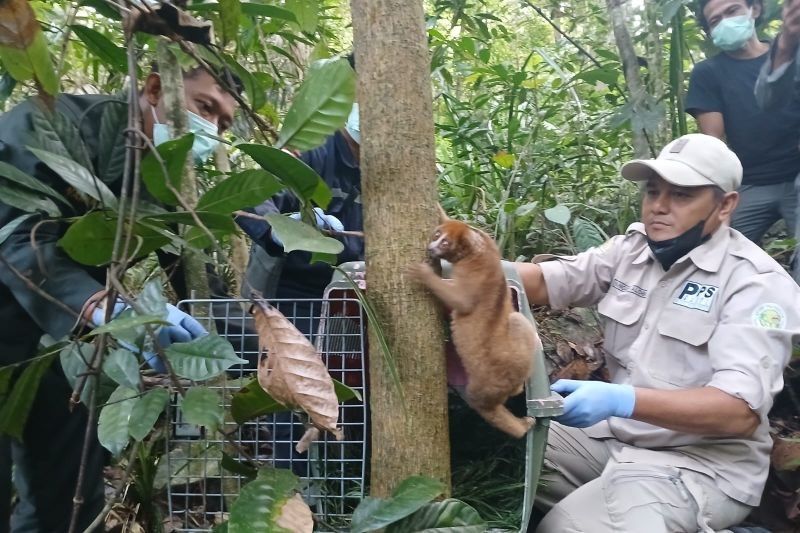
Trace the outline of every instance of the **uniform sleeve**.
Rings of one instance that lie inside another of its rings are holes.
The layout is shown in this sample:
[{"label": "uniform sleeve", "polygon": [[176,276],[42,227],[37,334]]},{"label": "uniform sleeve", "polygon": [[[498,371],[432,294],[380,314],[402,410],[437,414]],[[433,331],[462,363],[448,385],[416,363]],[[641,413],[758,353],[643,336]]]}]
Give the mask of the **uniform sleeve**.
[{"label": "uniform sleeve", "polygon": [[690,81],[685,104],[686,112],[695,117],[705,112],[723,112],[724,108],[719,83],[711,65],[706,61],[697,64],[691,74]]},{"label": "uniform sleeve", "polygon": [[[0,255],[3,261],[0,265],[0,282],[10,290],[15,300],[41,329],[56,338],[65,337],[76,323],[78,314],[89,297],[104,287],[90,275],[86,267],[72,260],[56,245],[64,230],[62,223],[50,222],[39,224],[45,219],[44,215],[38,214],[18,225],[0,245]],[[0,127],[0,160],[11,165],[51,186],[58,188],[60,179],[21,144],[30,128],[29,104],[22,104],[19,108],[9,112],[3,117]],[[0,201],[0,227],[5,226],[25,213]],[[73,314],[42,296],[41,291],[73,310]]]},{"label": "uniform sleeve", "polygon": [[[792,99],[795,83],[800,77],[800,72],[797,58],[790,62],[781,66],[771,73],[777,43],[780,36],[778,36],[771,46],[768,59],[762,67],[754,89],[756,101],[759,107],[770,112],[783,107]],[[800,49],[797,54],[800,55]]]},{"label": "uniform sleeve", "polygon": [[800,298],[800,289],[788,276],[775,272],[750,276],[726,298],[719,322],[707,346],[713,372],[712,379],[708,384],[744,401],[763,418],[767,416],[775,396],[783,388],[783,370],[792,354],[792,344],[800,339],[800,316],[796,305]]},{"label": "uniform sleeve", "polygon": [[[612,238],[602,245],[577,255],[568,257],[558,257],[553,260],[540,263],[547,289],[550,306],[556,309],[562,309],[573,306],[590,306],[596,304],[608,290],[625,244],[626,236],[620,235]],[[538,263],[543,259],[538,257],[533,260]]]}]

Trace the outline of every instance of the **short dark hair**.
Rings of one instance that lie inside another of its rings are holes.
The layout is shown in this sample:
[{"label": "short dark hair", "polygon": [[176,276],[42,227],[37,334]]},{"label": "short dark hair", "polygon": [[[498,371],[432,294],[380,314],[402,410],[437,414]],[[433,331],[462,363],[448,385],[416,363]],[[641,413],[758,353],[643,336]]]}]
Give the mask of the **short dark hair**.
[{"label": "short dark hair", "polygon": [[[223,65],[219,67],[211,67],[208,69],[202,66],[196,66],[183,70],[183,77],[190,79],[196,78],[201,73],[209,73],[212,77],[222,79],[231,89],[235,90],[237,95],[241,96],[244,91],[244,86],[240,77],[228,67]],[[151,72],[158,73],[159,69],[158,62],[151,62]]]},{"label": "short dark hair", "polygon": [[[705,17],[704,10],[707,5],[711,0],[697,0],[696,16],[701,26],[706,33],[710,33],[710,30],[708,22]],[[757,17],[755,22],[757,26],[760,24],[763,16],[763,0],[745,0],[747,6],[751,7],[756,3],[762,7],[762,13]]]}]

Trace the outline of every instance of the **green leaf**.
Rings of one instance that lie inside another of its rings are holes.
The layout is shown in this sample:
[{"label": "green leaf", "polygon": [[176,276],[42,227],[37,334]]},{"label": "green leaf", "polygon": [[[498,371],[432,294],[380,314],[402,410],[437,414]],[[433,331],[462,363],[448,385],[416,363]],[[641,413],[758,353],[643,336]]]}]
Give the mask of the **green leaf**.
[{"label": "green leaf", "polygon": [[202,211],[210,211],[228,214],[243,208],[257,206],[281,190],[283,186],[277,179],[268,172],[260,169],[250,169],[242,172],[233,174],[217,184],[205,193],[198,201],[197,210]]},{"label": "green leaf", "polygon": [[82,0],[79,5],[91,7],[100,14],[115,21],[121,21],[122,18],[118,11],[102,0]]},{"label": "green leaf", "polygon": [[12,389],[0,407],[0,434],[7,434],[18,439],[22,439],[24,426],[41,382],[42,377],[57,355],[53,353],[44,357],[31,360],[27,365]]},{"label": "green leaf", "polygon": [[210,430],[215,431],[220,428],[223,422],[223,414],[222,398],[218,392],[209,388],[200,386],[196,386],[187,390],[180,407],[183,412],[185,421],[190,424],[204,426]]},{"label": "green leaf", "polygon": [[220,14],[220,18],[222,29],[222,35],[223,45],[236,39],[238,33],[241,14],[240,0],[219,0]]},{"label": "green leaf", "polygon": [[121,100],[112,100],[105,104],[101,118],[97,163],[97,169],[99,177],[108,184],[122,177],[124,167],[126,147],[125,129],[127,128],[128,112],[127,103]]},{"label": "green leaf", "polygon": [[166,389],[160,388],[150,389],[144,396],[137,399],[131,410],[129,425],[129,435],[138,441],[143,440],[150,432],[153,428],[159,417],[164,410],[169,400],[169,393]]},{"label": "green leaf", "polygon": [[281,214],[269,214],[264,217],[271,226],[273,232],[282,242],[287,253],[296,250],[301,250],[326,254],[338,254],[342,252],[344,247],[342,242],[324,235],[318,230],[310,225]]},{"label": "green leaf", "polygon": [[90,52],[112,70],[115,70],[120,73],[127,73],[127,54],[125,49],[116,45],[107,37],[101,33],[91,28],[84,26],[75,24],[70,26],[72,30],[85,45]]},{"label": "green leaf", "polygon": [[329,61],[311,70],[301,86],[285,118],[276,146],[279,148],[289,146],[299,150],[309,150],[322,144],[326,138],[343,126],[351,110],[355,94],[355,73],[345,58]]},{"label": "green leaf", "polygon": [[2,244],[8,237],[12,235],[17,228],[23,223],[30,218],[37,215],[31,214],[25,214],[17,217],[13,219],[0,228],[0,244]]},{"label": "green leaf", "polygon": [[[80,377],[86,374],[88,370],[88,366],[95,352],[95,347],[93,344],[81,342],[73,342],[60,351],[60,363],[65,376],[70,385],[70,387],[74,389]],[[95,376],[89,375],[86,380],[80,398],[83,403],[88,405],[95,388],[97,380]]]},{"label": "green leaf", "polygon": [[340,403],[343,403],[349,400],[354,398],[362,402],[362,396],[360,392],[344,384],[337,380],[333,379],[334,389],[336,396]]},{"label": "green leaf", "polygon": [[241,476],[249,480],[253,480],[257,477],[258,471],[257,469],[249,465],[235,459],[229,455],[223,452],[221,464],[222,468],[230,472]]},{"label": "green leaf", "polygon": [[113,209],[117,208],[117,200],[115,196],[105,183],[95,176],[85,167],[70,159],[42,150],[29,147],[29,150],[74,188],[78,191],[85,194],[98,201],[104,206]]},{"label": "green leaf", "polygon": [[507,152],[503,150],[496,153],[492,158],[495,163],[502,168],[509,169],[513,167],[515,162],[515,155]]},{"label": "green leaf", "polygon": [[15,1],[10,0],[0,3],[0,20],[3,20],[3,30],[0,39],[0,60],[11,75],[19,81],[25,81],[35,77],[44,91],[51,95],[55,95],[58,91],[58,79],[54,71],[45,37],[29,3],[21,0]]},{"label": "green leaf", "polygon": [[8,205],[27,212],[44,212],[53,217],[60,216],[60,211],[53,201],[34,192],[14,185],[8,184],[5,179],[0,179],[0,201]]},{"label": "green leaf", "polygon": [[235,533],[268,532],[275,533],[283,532],[293,533],[277,526],[276,521],[280,515],[283,506],[293,493],[298,484],[298,478],[291,471],[283,469],[264,468],[259,471],[257,478],[242,487],[239,498],[231,506],[228,524],[228,533]]},{"label": "green leaf", "polygon": [[571,213],[568,207],[562,204],[559,204],[551,208],[545,210],[544,213],[545,217],[552,222],[562,225],[566,225],[569,221],[571,217]]},{"label": "green leaf", "polygon": [[300,31],[307,33],[313,33],[317,27],[319,15],[319,5],[317,0],[286,0],[285,4],[287,9],[293,13]]},{"label": "green leaf", "polygon": [[445,490],[444,484],[439,481],[430,478],[419,476],[413,476],[401,482],[390,498],[386,500],[372,497],[365,498],[354,511],[352,519],[352,533],[360,533],[380,529],[410,515],[439,495]]},{"label": "green leaf", "polygon": [[[95,211],[81,217],[70,226],[65,234],[58,242],[61,246],[73,260],[86,265],[100,266],[106,264],[111,260],[116,232],[117,218],[108,216],[105,212]],[[143,257],[156,250],[169,242],[169,238],[138,222],[134,227],[134,236],[131,240],[129,253],[137,252],[135,257]]]},{"label": "green leaf", "polygon": [[111,395],[106,404],[101,410],[98,421],[98,441],[115,456],[122,452],[129,442],[129,424],[132,410],[136,402],[137,390],[119,386]]},{"label": "green leaf", "polygon": [[[205,212],[197,210],[195,214],[202,224],[209,230],[219,230],[225,233],[234,233],[237,227],[230,213]],[[180,224],[200,227],[195,219],[190,212],[181,211],[147,216],[142,220],[151,220],[166,224]]]},{"label": "green leaf", "polygon": [[41,193],[59,201],[66,205],[70,204],[63,196],[40,180],[29,175],[23,172],[14,166],[0,160],[0,176],[16,183],[30,190]]},{"label": "green leaf", "polygon": [[169,205],[178,205],[178,201],[174,194],[168,188],[167,184],[171,184],[176,191],[180,191],[182,179],[187,157],[194,141],[193,133],[189,133],[179,138],[165,142],[155,148],[164,164],[162,165],[153,152],[149,152],[141,162],[141,176],[149,192],[157,199]]},{"label": "green leaf", "polygon": [[39,103],[34,108],[31,116],[34,129],[36,144],[35,148],[72,160],[86,169],[92,169],[91,157],[76,123],[59,110],[52,112]]},{"label": "green leaf", "polygon": [[288,408],[274,399],[261,387],[256,378],[254,378],[232,396],[230,409],[231,415],[235,422],[241,425],[248,421],[267,414],[289,410]]},{"label": "green leaf", "polygon": [[136,355],[127,349],[120,348],[111,352],[106,358],[103,364],[103,372],[110,378],[119,385],[133,389],[138,389],[140,384],[139,369],[139,364]]},{"label": "green leaf", "polygon": [[593,85],[599,82],[603,83],[606,85],[615,85],[619,76],[619,71],[617,68],[606,67],[602,68],[590,69],[581,72],[575,75],[574,78],[583,80]]},{"label": "green leaf", "polygon": [[228,521],[225,521],[214,526],[211,531],[213,533],[228,533]]},{"label": "green leaf", "polygon": [[251,157],[262,168],[279,179],[282,183],[290,187],[297,197],[306,202],[310,200],[324,209],[328,204],[332,196],[331,191],[318,174],[301,160],[277,148],[255,144],[244,143],[236,146],[243,152]]},{"label": "green leaf", "polygon": [[608,236],[603,232],[601,228],[594,223],[584,218],[579,217],[573,220],[572,228],[572,232],[576,248],[581,252],[585,251],[593,247],[598,246],[607,240]]},{"label": "green leaf", "polygon": [[234,71],[241,80],[244,87],[244,91],[251,103],[251,107],[255,110],[259,110],[264,104],[266,100],[266,94],[265,89],[258,77],[249,70],[245,68],[232,57],[226,54],[222,56],[227,66]]},{"label": "green leaf", "polygon": [[442,533],[481,533],[487,529],[487,525],[474,508],[462,501],[455,499],[446,499],[440,502],[433,502],[427,504],[411,515],[386,527],[386,533],[411,533],[415,532]]},{"label": "green leaf", "polygon": [[197,381],[205,380],[220,374],[233,365],[247,363],[247,361],[236,356],[234,349],[228,341],[221,337],[211,334],[185,343],[175,343],[166,348],[166,354],[178,376]]},{"label": "green leaf", "polygon": [[172,325],[165,321],[162,315],[128,315],[115,318],[106,324],[97,327],[90,331],[86,336],[94,336],[106,333],[114,335],[148,324],[159,325]]},{"label": "green leaf", "polygon": [[[251,16],[274,18],[292,22],[297,22],[295,15],[290,11],[286,9],[272,5],[252,3],[240,2],[241,11],[244,15]],[[193,4],[186,7],[187,11],[200,13],[215,12],[219,12],[220,6],[218,3],[206,2],[205,3]]]}]

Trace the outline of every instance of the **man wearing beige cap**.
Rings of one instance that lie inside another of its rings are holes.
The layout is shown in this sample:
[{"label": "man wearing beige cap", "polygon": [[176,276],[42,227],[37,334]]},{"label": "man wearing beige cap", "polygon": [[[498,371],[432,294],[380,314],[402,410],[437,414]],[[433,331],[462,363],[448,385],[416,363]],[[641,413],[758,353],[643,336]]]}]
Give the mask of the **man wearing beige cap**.
[{"label": "man wearing beige cap", "polygon": [[712,532],[740,523],[759,502],[767,475],[771,445],[767,415],[774,397],[783,388],[782,371],[790,356],[793,342],[800,339],[800,289],[778,263],[727,224],[736,203],[743,170],[736,156],[718,138],[696,133],[674,140],[653,160],[633,160],[621,169],[624,178],[643,184],[642,220],[601,246],[572,257],[544,257],[518,266],[530,300],[556,308],[597,305],[605,326],[604,353],[612,382],[558,380],[552,390],[565,395],[565,412],[551,427],[545,463],[546,475],[535,506],[546,514],[537,531],[541,533],[586,532]]}]

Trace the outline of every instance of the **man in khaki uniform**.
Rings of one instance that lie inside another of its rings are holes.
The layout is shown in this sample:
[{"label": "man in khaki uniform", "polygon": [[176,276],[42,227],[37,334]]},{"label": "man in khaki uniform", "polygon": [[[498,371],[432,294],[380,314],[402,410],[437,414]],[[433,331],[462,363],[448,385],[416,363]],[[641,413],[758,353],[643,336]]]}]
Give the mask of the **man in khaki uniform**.
[{"label": "man in khaki uniform", "polygon": [[541,533],[586,532],[712,532],[740,523],[759,502],[767,475],[771,443],[766,415],[783,384],[782,371],[790,356],[793,342],[800,339],[800,289],[779,264],[727,223],[737,203],[742,171],[739,161],[720,139],[693,133],[669,143],[655,160],[635,160],[622,167],[623,178],[643,183],[642,222],[631,225],[625,235],[616,236],[603,245],[573,257],[518,265],[530,300],[556,308],[597,305],[605,320],[605,352],[612,383],[560,380],[551,388],[566,395],[565,412],[551,428],[545,464],[547,472],[536,506],[547,513],[537,531]]}]

